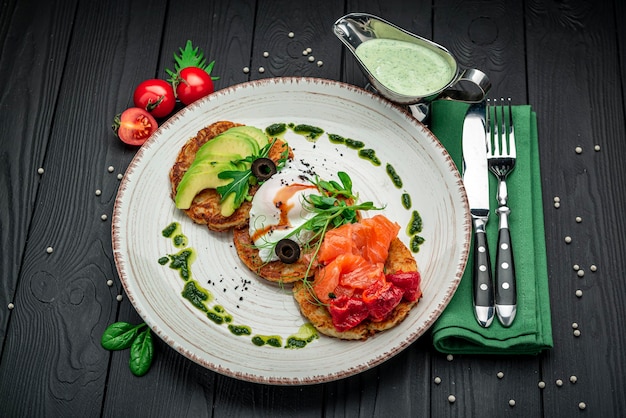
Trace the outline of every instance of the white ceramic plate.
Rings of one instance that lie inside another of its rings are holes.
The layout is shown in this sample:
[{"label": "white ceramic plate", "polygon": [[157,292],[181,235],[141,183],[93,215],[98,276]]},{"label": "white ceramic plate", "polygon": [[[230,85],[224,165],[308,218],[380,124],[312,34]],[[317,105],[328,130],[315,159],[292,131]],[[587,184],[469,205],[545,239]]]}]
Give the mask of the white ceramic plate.
[{"label": "white ceramic plate", "polygon": [[[181,354],[214,371],[243,380],[272,384],[313,384],[346,377],[375,366],[397,354],[426,332],[445,308],[457,288],[467,260],[471,227],[467,202],[461,180],[450,157],[431,132],[399,108],[372,94],[356,87],[332,81],[308,78],[277,78],[241,84],[217,92],[189,106],[164,123],[133,159],[120,185],[113,216],[113,249],[118,272],[126,292],[137,311],[156,334]],[[322,336],[300,350],[253,345],[249,336],[235,336],[223,325],[217,325],[180,295],[184,282],[176,271],[156,262],[160,257],[178,252],[170,240],[163,237],[161,231],[173,221],[179,222],[197,256],[191,267],[193,277],[215,296],[210,305],[221,305],[233,318],[233,324],[250,326],[253,334],[281,336],[284,341],[305,323],[288,289],[260,280],[238,260],[230,233],[212,233],[205,227],[194,224],[176,208],[169,196],[170,187],[168,173],[182,145],[200,129],[218,120],[228,120],[264,128],[275,122],[310,124],[344,137],[362,141],[376,152],[383,164],[378,167],[359,157],[356,151],[330,142],[325,135],[313,143],[291,132],[287,137],[297,158],[313,165],[320,176],[328,178],[340,170],[348,172],[362,201],[371,200],[386,207],[383,214],[403,226],[399,236],[408,244],[409,239],[404,230],[414,209],[424,218],[422,235],[426,241],[415,256],[422,275],[423,298],[402,323],[365,341],[345,341]],[[405,183],[401,190],[393,185],[384,168],[389,161]],[[411,211],[401,205],[402,192],[409,192],[413,203]]]}]

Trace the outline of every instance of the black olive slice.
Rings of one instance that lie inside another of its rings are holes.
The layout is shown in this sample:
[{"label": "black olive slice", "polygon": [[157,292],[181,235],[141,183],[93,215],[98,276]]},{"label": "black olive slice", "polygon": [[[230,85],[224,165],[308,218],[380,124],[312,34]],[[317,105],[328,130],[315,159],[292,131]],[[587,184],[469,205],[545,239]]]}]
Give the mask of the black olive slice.
[{"label": "black olive slice", "polygon": [[252,175],[256,177],[260,181],[264,181],[268,179],[278,171],[275,164],[271,159],[267,158],[258,158],[252,163],[251,168]]},{"label": "black olive slice", "polygon": [[280,261],[286,264],[290,264],[294,263],[299,259],[300,255],[300,249],[299,245],[295,242],[289,239],[282,239],[276,244],[275,248],[275,252],[278,257]]}]

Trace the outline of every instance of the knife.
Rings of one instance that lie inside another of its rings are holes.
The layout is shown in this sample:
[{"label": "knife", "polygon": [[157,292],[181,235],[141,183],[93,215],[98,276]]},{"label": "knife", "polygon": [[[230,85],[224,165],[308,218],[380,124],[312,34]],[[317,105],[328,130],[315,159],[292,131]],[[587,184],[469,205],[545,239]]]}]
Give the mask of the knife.
[{"label": "knife", "polygon": [[485,101],[470,105],[464,120],[462,144],[463,154],[463,180],[469,203],[474,232],[473,247],[473,296],[474,314],[479,324],[483,327],[489,327],[493,320],[495,312],[494,301],[494,293],[490,258],[485,228],[489,217],[489,175],[487,163],[487,151],[485,121]]}]

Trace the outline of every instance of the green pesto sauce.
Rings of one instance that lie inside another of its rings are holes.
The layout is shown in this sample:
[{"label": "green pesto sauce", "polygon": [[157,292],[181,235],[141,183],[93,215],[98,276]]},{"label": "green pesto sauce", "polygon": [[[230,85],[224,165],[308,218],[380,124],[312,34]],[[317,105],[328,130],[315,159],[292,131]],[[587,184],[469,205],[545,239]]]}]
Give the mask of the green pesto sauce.
[{"label": "green pesto sauce", "polygon": [[188,240],[186,236],[182,233],[181,229],[181,225],[177,222],[171,222],[167,227],[162,230],[163,237],[167,238],[171,238],[174,246],[178,248],[182,248],[187,246]]},{"label": "green pesto sauce", "polygon": [[381,162],[373,149],[362,149],[358,151],[359,158],[360,157],[370,161],[373,165],[377,166],[381,166]]},{"label": "green pesto sauce", "polygon": [[403,193],[401,197],[402,204],[404,208],[408,210],[409,209],[411,208],[412,204],[410,195],[407,193]]},{"label": "green pesto sauce", "polygon": [[345,144],[348,148],[357,149],[357,150],[362,148],[366,145],[361,141],[360,141],[348,138],[345,138],[339,135],[329,133],[328,136],[331,143],[341,144]]},{"label": "green pesto sauce", "polygon": [[394,185],[398,188],[402,188],[403,183],[402,180],[395,170],[395,169],[391,164],[387,163],[386,166],[386,170]]},{"label": "green pesto sauce", "polygon": [[288,126],[284,123],[275,123],[265,128],[266,133],[271,137],[276,136],[277,136],[285,132]]},{"label": "green pesto sauce", "polygon": [[193,306],[200,310],[204,312],[208,312],[209,310],[207,307],[206,303],[212,299],[212,294],[203,288],[194,280],[189,280],[185,285],[181,293],[183,297],[189,301]]},{"label": "green pesto sauce", "polygon": [[188,240],[186,236],[182,234],[177,234],[179,235],[175,235],[172,239],[174,246],[178,248],[186,247],[188,242]]},{"label": "green pesto sauce", "polygon": [[282,338],[276,335],[270,336],[256,335],[251,338],[252,343],[257,346],[262,346],[266,345],[278,348],[282,347]]},{"label": "green pesto sauce", "polygon": [[329,132],[328,136],[331,143],[342,144],[346,143],[345,142],[345,138],[339,135],[330,133]]},{"label": "green pesto sauce", "polygon": [[366,145],[361,141],[355,140],[348,138],[346,138],[345,141],[345,145],[350,148],[355,149],[361,149]]},{"label": "green pesto sauce", "polygon": [[298,134],[304,136],[308,139],[313,141],[317,139],[321,135],[324,133],[324,130],[318,127],[313,126],[306,124],[301,124],[293,126],[293,131]]},{"label": "green pesto sauce", "polygon": [[422,231],[422,219],[419,213],[418,212],[414,210],[410,221],[407,227],[407,235],[412,236]]},{"label": "green pesto sauce", "polygon": [[235,325],[229,324],[228,327],[231,333],[237,336],[247,336],[251,335],[251,329],[249,326],[241,325]]},{"label": "green pesto sauce", "polygon": [[425,239],[422,237],[418,235],[413,235],[410,241],[410,247],[411,251],[415,253],[419,252],[419,247],[424,243]]},{"label": "green pesto sauce", "polygon": [[189,248],[182,250],[175,254],[168,255],[171,261],[169,267],[173,269],[178,270],[181,277],[185,281],[191,279],[191,273],[190,266],[195,258],[195,254],[193,250]]},{"label": "green pesto sauce", "polygon": [[169,257],[165,256],[158,258],[158,263],[161,265],[166,265],[169,261]]},{"label": "green pesto sauce", "polygon": [[212,309],[209,309],[207,313],[207,317],[212,320],[215,324],[221,325],[225,323],[231,323],[233,319],[231,315],[227,313],[223,307],[219,305],[215,305]]},{"label": "green pesto sauce", "polygon": [[296,334],[289,336],[285,344],[285,348],[291,349],[295,349],[304,348],[308,344],[319,337],[317,331],[311,323],[306,323],[301,326]]},{"label": "green pesto sauce", "polygon": [[171,222],[167,227],[162,230],[162,233],[163,237],[169,238],[173,235],[175,231],[179,230],[180,226],[181,225],[177,222]]}]

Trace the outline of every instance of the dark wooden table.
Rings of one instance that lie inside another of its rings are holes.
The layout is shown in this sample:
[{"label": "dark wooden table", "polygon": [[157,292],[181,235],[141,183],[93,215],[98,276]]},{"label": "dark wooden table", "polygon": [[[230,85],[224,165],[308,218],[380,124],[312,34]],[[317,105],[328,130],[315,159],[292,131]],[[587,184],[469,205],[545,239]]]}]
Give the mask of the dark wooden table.
[{"label": "dark wooden table", "polygon": [[[622,1],[421,1],[286,1],[113,0],[102,2],[72,0],[5,0],[0,7],[0,417],[65,416],[482,416],[623,416],[626,411],[626,227],[625,217],[626,153],[626,7]],[[145,78],[165,78],[165,68],[172,66],[172,53],[189,38],[217,61],[214,73],[220,76],[217,89],[254,79],[279,76],[315,76],[364,86],[364,77],[329,28],[338,17],[353,11],[370,12],[448,47],[464,66],[483,69],[493,81],[492,96],[510,96],[516,104],[530,103],[538,115],[545,220],[555,349],[537,356],[455,356],[452,361],[434,350],[427,334],[398,356],[367,372],[340,381],[304,387],[277,387],[244,382],[214,373],[184,358],[160,340],[155,341],[155,361],[149,373],[139,379],[128,372],[128,352],[111,354],[100,347],[100,338],[107,325],[116,321],[141,322],[129,300],[115,298],[123,292],[112,255],[110,221],[119,179],[136,150],[117,141],[110,129],[111,117],[132,104],[132,89]],[[302,59],[301,51],[309,46],[324,64],[320,67]],[[581,279],[572,267],[577,263],[586,273]],[[577,323],[582,335],[574,337],[572,323]],[[560,197],[560,208],[554,208],[554,197]]]}]

